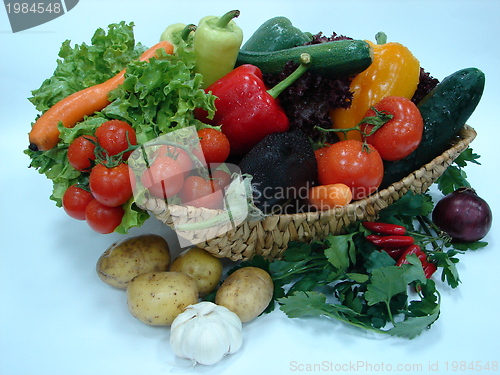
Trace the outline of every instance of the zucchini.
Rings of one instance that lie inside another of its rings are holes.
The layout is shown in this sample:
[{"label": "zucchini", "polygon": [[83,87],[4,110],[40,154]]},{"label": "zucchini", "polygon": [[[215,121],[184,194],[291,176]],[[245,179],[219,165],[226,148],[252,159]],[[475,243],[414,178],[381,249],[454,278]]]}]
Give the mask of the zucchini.
[{"label": "zucchini", "polygon": [[418,107],[424,120],[424,129],[421,142],[414,152],[402,160],[391,162],[384,162],[384,178],[380,188],[382,189],[403,178],[431,161],[450,147],[450,141],[456,137],[476,108],[483,94],[485,83],[485,75],[481,70],[472,67],[459,70],[445,78],[419,102]]},{"label": "zucchini", "polygon": [[260,68],[263,73],[268,73],[277,74],[281,73],[287,62],[293,61],[299,64],[301,53],[308,53],[311,57],[311,64],[308,71],[331,77],[348,76],[357,74],[364,70],[372,63],[373,55],[373,51],[371,47],[367,42],[360,40],[340,40],[310,45],[304,45],[277,51],[263,52],[259,52],[240,50],[235,66],[246,64],[251,64]]}]

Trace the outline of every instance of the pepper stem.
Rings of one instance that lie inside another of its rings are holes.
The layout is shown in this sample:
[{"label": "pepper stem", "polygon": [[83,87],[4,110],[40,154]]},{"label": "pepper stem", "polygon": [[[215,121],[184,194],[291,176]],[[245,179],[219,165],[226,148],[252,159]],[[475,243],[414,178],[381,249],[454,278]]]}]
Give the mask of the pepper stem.
[{"label": "pepper stem", "polygon": [[386,44],[387,42],[387,35],[383,32],[378,32],[375,36],[376,41],[378,45]]},{"label": "pepper stem", "polygon": [[230,21],[240,15],[240,11],[238,10],[233,10],[226,13],[221,17],[219,19],[215,25],[218,27],[222,28],[226,28]]},{"label": "pepper stem", "polygon": [[190,33],[196,31],[197,27],[197,26],[193,24],[188,24],[190,25],[185,26],[181,33],[181,37],[186,43],[188,40]]},{"label": "pepper stem", "polygon": [[306,72],[310,65],[311,61],[311,56],[305,52],[300,55],[300,66],[286,78],[272,88],[267,91],[275,100],[281,92],[282,92],[297,80],[300,76]]}]

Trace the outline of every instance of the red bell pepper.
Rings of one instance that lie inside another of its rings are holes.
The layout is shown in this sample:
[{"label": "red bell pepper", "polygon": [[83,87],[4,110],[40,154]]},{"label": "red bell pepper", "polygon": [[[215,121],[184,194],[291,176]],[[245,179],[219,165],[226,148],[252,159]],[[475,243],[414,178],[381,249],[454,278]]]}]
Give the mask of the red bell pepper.
[{"label": "red bell pepper", "polygon": [[416,255],[422,264],[422,265],[426,278],[430,278],[434,273],[437,269],[437,265],[427,260],[427,255],[423,252],[419,246],[414,244],[406,249],[406,250],[399,259],[396,264],[398,266],[405,264],[410,264],[406,258],[407,256],[412,254]]},{"label": "red bell pepper", "polygon": [[205,123],[216,126],[221,126],[221,130],[227,137],[230,143],[231,155],[242,155],[246,153],[261,140],[266,136],[273,133],[287,131],[290,125],[289,120],[276,98],[285,89],[290,85],[306,71],[310,62],[310,56],[304,53],[301,57],[301,65],[288,77],[270,90],[267,89],[263,80],[261,70],[254,65],[246,64],[238,67],[206,88],[206,93],[210,92],[217,97],[215,101],[216,112],[212,119],[207,118],[207,112],[199,108],[195,110],[195,117]]}]

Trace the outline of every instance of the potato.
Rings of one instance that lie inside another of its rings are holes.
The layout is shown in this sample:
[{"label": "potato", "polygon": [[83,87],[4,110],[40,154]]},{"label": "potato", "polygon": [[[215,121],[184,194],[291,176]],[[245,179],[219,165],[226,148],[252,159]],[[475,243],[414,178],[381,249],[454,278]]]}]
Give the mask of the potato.
[{"label": "potato", "polygon": [[170,263],[170,251],[168,243],[163,237],[153,234],[145,234],[127,238],[111,245],[100,257],[97,262],[96,269],[99,276],[105,283],[120,289],[126,289],[127,285],[134,277],[143,273],[154,271],[158,272],[167,270]]},{"label": "potato", "polygon": [[198,302],[198,289],[195,281],[190,277],[179,272],[149,272],[137,276],[130,281],[127,288],[127,300],[128,308],[132,315],[141,321],[149,325],[170,325],[177,316],[188,306]]},{"label": "potato", "polygon": [[245,267],[237,270],[227,277],[227,278],[220,287],[216,294],[215,303],[224,306],[239,316],[240,320],[244,323],[253,319],[260,315],[267,307],[272,299],[274,288],[273,282],[268,272],[260,268],[254,267]]},{"label": "potato", "polygon": [[199,290],[200,296],[206,295],[214,290],[218,285],[222,276],[223,268],[222,261],[201,248],[193,247],[180,254],[172,263],[170,267],[170,271],[181,272],[191,277],[196,281]]}]

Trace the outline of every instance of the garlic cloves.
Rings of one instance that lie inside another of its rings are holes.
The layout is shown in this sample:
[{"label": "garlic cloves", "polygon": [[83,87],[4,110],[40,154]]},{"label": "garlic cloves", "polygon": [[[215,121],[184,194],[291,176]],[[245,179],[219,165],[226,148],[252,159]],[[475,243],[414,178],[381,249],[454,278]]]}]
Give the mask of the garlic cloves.
[{"label": "garlic cloves", "polygon": [[211,302],[201,302],[196,304],[188,306],[183,312],[176,317],[171,326],[170,344],[174,352],[178,357],[190,359],[198,363],[206,365],[212,365],[220,361],[225,355],[234,353],[239,350],[242,344],[242,325],[241,321],[237,315],[226,308],[215,304]]}]

